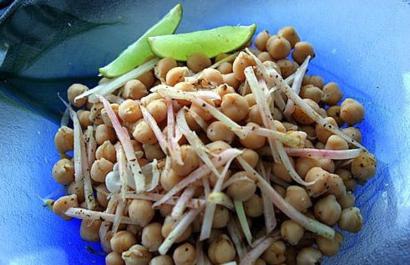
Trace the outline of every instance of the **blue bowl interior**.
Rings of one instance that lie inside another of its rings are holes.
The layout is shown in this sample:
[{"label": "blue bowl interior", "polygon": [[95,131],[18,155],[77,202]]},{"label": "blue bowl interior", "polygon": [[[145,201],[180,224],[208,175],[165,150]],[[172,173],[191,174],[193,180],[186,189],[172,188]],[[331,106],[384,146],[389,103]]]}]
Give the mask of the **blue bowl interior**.
[{"label": "blue bowl interior", "polygon": [[[178,32],[184,32],[218,26],[257,23],[258,31],[266,29],[272,32],[285,25],[294,25],[303,39],[313,43],[317,54],[309,69],[309,73],[322,75],[325,80],[338,82],[343,90],[345,97],[352,97],[362,102],[366,109],[366,117],[360,126],[363,131],[364,144],[378,157],[378,175],[356,191],[357,203],[364,216],[364,228],[358,235],[343,233],[345,240],[341,251],[337,256],[326,259],[324,264],[389,264],[406,263],[410,255],[410,228],[409,149],[410,141],[407,135],[409,126],[410,56],[407,51],[410,46],[410,6],[408,1],[315,1],[235,1],[223,0],[219,1],[183,1],[184,17]],[[0,171],[0,235],[4,236],[0,243],[0,264],[60,264],[104,264],[104,258],[98,245],[80,240],[78,221],[65,222],[41,206],[40,197],[53,197],[63,193],[63,188],[56,184],[51,177],[51,168],[58,157],[53,144],[53,137],[58,127],[56,123],[27,109],[10,97],[6,82],[0,83],[0,123],[2,127],[0,138],[0,152],[3,156]],[[46,49],[29,65],[24,65],[15,81],[26,79],[26,86],[30,85],[29,78],[40,80],[31,89],[36,89],[51,79],[68,78],[75,80],[96,76],[96,69],[109,61],[172,7],[178,1],[124,1],[113,3],[109,1],[92,2],[82,1],[72,5],[57,0],[53,5],[85,20],[104,21],[108,23],[74,35]],[[68,81],[52,83],[62,91]],[[54,95],[46,94],[43,98],[55,104]]]}]

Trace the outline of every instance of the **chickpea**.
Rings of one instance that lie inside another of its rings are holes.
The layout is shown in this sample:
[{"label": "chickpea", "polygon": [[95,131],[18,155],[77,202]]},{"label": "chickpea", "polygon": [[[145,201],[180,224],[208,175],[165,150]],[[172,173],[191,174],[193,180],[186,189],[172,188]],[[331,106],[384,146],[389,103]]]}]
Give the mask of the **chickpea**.
[{"label": "chickpea", "polygon": [[102,159],[95,160],[93,164],[92,165],[90,172],[91,177],[94,181],[103,183],[104,182],[105,182],[106,175],[113,170],[113,163],[109,161],[104,158],[100,158]]},{"label": "chickpea", "polygon": [[242,150],[244,152],[239,156],[242,158],[253,168],[255,168],[259,160],[259,156],[257,152],[251,149],[246,148]]},{"label": "chickpea", "polygon": [[334,174],[330,174],[328,180],[328,189],[329,193],[333,194],[338,198],[342,197],[342,196],[346,195],[346,188],[342,179],[338,175]]},{"label": "chickpea", "polygon": [[278,36],[280,36],[288,40],[289,44],[290,42],[292,49],[295,45],[295,44],[299,42],[300,40],[300,38],[294,27],[289,26],[285,26],[287,27],[284,27],[278,31]]},{"label": "chickpea", "polygon": [[[293,113],[292,112],[292,117],[299,123],[305,125],[309,125],[315,122],[314,121],[314,120],[309,117],[299,106],[295,106],[295,109]],[[317,111],[319,108],[318,104],[314,101],[310,99],[306,98],[304,99],[303,99],[313,110]]]},{"label": "chickpea", "polygon": [[189,112],[185,112],[185,118],[190,129],[194,131],[198,131],[201,130],[201,127],[200,127],[191,113],[191,112],[187,111]]},{"label": "chickpea", "polygon": [[77,200],[79,204],[85,200],[84,193],[84,187],[83,183],[74,181],[68,186],[67,191],[68,194],[71,195],[75,194],[77,196]]},{"label": "chickpea", "polygon": [[176,265],[194,265],[196,261],[196,250],[194,246],[193,246],[189,243],[184,243],[176,248],[174,251],[173,256],[173,260],[175,264]]},{"label": "chickpea", "polygon": [[341,105],[340,116],[343,121],[350,125],[353,125],[358,123],[363,120],[364,116],[364,108],[362,104],[355,100],[350,98],[348,98],[343,101]]},{"label": "chickpea", "polygon": [[218,70],[210,68],[207,68],[203,70],[203,79],[213,84],[218,85],[222,84],[223,82],[223,77],[221,73]]},{"label": "chickpea", "polygon": [[142,118],[142,113],[139,105],[136,101],[129,99],[127,99],[120,105],[118,110],[118,114],[122,121],[127,122],[131,122],[129,123],[135,122]]},{"label": "chickpea", "polygon": [[96,159],[101,159],[103,158],[112,162],[113,163],[117,162],[116,161],[116,153],[114,145],[109,141],[107,140],[101,144],[96,150]]},{"label": "chickpea", "polygon": [[331,135],[327,140],[325,147],[325,149],[332,150],[345,150],[349,149],[348,143],[341,137],[337,135]]},{"label": "chickpea", "polygon": [[105,264],[108,265],[123,265],[125,264],[121,257],[121,255],[116,252],[110,252],[105,258]]},{"label": "chickpea", "polygon": [[319,88],[312,85],[306,85],[302,87],[300,91],[300,96],[303,98],[308,98],[318,103],[320,102],[323,96],[323,91]]},{"label": "chickpea", "polygon": [[234,89],[238,89],[241,83],[235,76],[236,76],[235,73],[231,72],[233,73],[223,74],[223,82],[228,85],[234,88]]},{"label": "chickpea", "polygon": [[[323,143],[326,143],[328,139],[333,133],[321,125],[317,124],[316,125],[315,130],[318,140]],[[338,127],[336,121],[331,117],[326,117],[325,120],[327,123],[332,125],[337,128]]]},{"label": "chickpea", "polygon": [[52,173],[54,180],[58,183],[64,185],[70,184],[74,179],[74,165],[72,161],[65,158],[64,158],[60,160],[53,166]]},{"label": "chickpea", "polygon": [[[112,124],[110,117],[109,117],[107,112],[106,109],[101,109],[100,112],[100,117],[104,124],[110,127],[113,127]],[[116,114],[117,118],[119,118],[118,112],[120,104],[114,103],[110,104],[110,105],[114,113]]]},{"label": "chickpea", "polygon": [[229,210],[222,206],[218,205],[217,205],[215,209],[213,220],[212,227],[213,228],[217,229],[226,227],[229,221],[230,217]]},{"label": "chickpea", "polygon": [[336,197],[333,195],[329,195],[325,197],[316,202],[315,206],[314,207],[314,211],[315,217],[326,224],[330,225],[334,225],[339,219],[341,215],[342,210],[341,207],[336,200]]},{"label": "chickpea", "polygon": [[97,103],[92,104],[90,111],[89,120],[95,125],[99,125],[104,123],[104,121],[102,118],[102,114],[101,114],[104,109],[103,104],[99,102]]},{"label": "chickpea", "polygon": [[71,195],[62,196],[53,203],[53,212],[61,217],[65,220],[69,220],[72,218],[64,214],[69,208],[78,207],[79,203],[78,202],[76,193]]},{"label": "chickpea", "polygon": [[345,195],[338,198],[338,203],[341,205],[342,209],[351,208],[349,207],[354,207],[355,202],[355,198],[354,194],[350,191],[348,193],[347,191]]},{"label": "chickpea", "polygon": [[317,197],[326,192],[328,188],[328,186],[329,172],[326,171],[319,167],[313,167],[307,172],[305,177],[305,181],[308,182],[316,181],[313,185],[309,185],[307,188],[309,193],[312,197]]},{"label": "chickpea", "polygon": [[89,119],[90,111],[86,110],[80,110],[76,112],[81,126],[84,129],[86,129],[91,123]]},{"label": "chickpea", "polygon": [[95,132],[95,139],[98,145],[104,144],[103,143],[107,140],[111,142],[111,143],[115,143],[116,139],[117,139],[116,134],[113,128],[104,124],[101,124],[97,126]]},{"label": "chickpea", "polygon": [[[237,58],[234,60],[233,65],[233,72],[236,79],[240,81],[244,81],[245,79],[244,71],[246,67],[250,66],[254,66],[256,64],[252,57],[249,55],[243,52],[240,52]],[[234,86],[233,86],[234,88],[236,87]]]},{"label": "chickpea", "polygon": [[255,218],[261,216],[263,213],[263,203],[262,199],[259,195],[255,194],[253,194],[249,199],[244,202],[244,209],[247,216],[250,217]]},{"label": "chickpea", "polygon": [[166,204],[162,204],[158,207],[160,212],[160,213],[162,217],[165,217],[171,214],[173,207],[174,206]]},{"label": "chickpea", "polygon": [[276,62],[277,66],[280,68],[280,72],[283,78],[286,78],[295,72],[296,72],[297,68],[298,68],[298,64],[287,59],[281,59]]},{"label": "chickpea", "polygon": [[301,157],[297,159],[295,164],[295,168],[297,172],[300,176],[305,177],[307,173],[311,168],[316,167],[321,167],[326,170],[330,172],[334,172],[334,164],[332,160],[328,159],[316,159],[305,157]]},{"label": "chickpea", "polygon": [[155,212],[153,208],[152,207],[152,202],[150,201],[137,199],[133,199],[129,205],[128,210],[129,217],[137,224],[143,227],[150,223],[153,218],[155,214]]},{"label": "chickpea", "polygon": [[162,243],[164,239],[161,234],[162,225],[159,223],[153,223],[149,224],[143,228],[142,233],[141,244],[145,247],[151,252],[157,251],[159,247]]},{"label": "chickpea", "polygon": [[74,84],[73,84],[68,88],[67,93],[67,97],[70,104],[78,108],[79,108],[86,104],[87,100],[87,98],[86,97],[76,100],[75,99],[76,97],[85,92],[89,90],[90,89],[86,86],[82,84],[76,84],[78,83]]},{"label": "chickpea", "polygon": [[[258,135],[255,132],[251,131],[244,137],[245,138],[240,139],[240,142],[244,147],[252,149],[257,149],[262,147],[265,145],[266,139],[265,137]],[[259,125],[255,123],[250,122],[245,126],[253,128],[257,128],[261,127]]]},{"label": "chickpea", "polygon": [[306,126],[300,126],[300,130],[306,133],[308,138],[310,139],[314,139],[316,138],[316,134],[315,129],[313,126],[308,126],[304,125]]},{"label": "chickpea", "polygon": [[143,148],[145,156],[148,161],[152,161],[155,159],[160,160],[164,158],[165,156],[159,144],[158,143],[156,144],[143,144]]},{"label": "chickpea", "polygon": [[249,107],[250,108],[255,105],[256,105],[256,101],[255,96],[251,93],[246,95],[245,94],[244,98],[247,102]]},{"label": "chickpea", "polygon": [[313,75],[309,77],[308,84],[314,85],[315,86],[321,89],[322,89],[324,85],[324,81],[322,77],[317,75]]},{"label": "chickpea", "polygon": [[167,255],[163,255],[155,257],[150,261],[149,265],[174,265],[173,261],[171,257]]},{"label": "chickpea", "polygon": [[189,75],[189,71],[187,67],[175,67],[168,71],[168,72],[166,75],[166,84],[172,86],[173,86],[178,83],[184,81],[184,78]]},{"label": "chickpea", "polygon": [[227,149],[230,148],[230,145],[227,143],[223,141],[215,141],[206,145],[210,153],[214,154],[218,154]]},{"label": "chickpea", "polygon": [[341,107],[336,105],[334,106],[332,106],[327,109],[327,113],[328,117],[331,117],[336,121],[337,125],[341,126],[344,122],[343,121],[340,117],[340,113]]},{"label": "chickpea", "polygon": [[330,239],[319,236],[316,239],[316,243],[320,251],[326,256],[333,256],[337,254],[341,245],[343,238],[342,234],[336,232],[334,238]]},{"label": "chickpea", "polygon": [[176,172],[172,169],[166,174],[161,174],[160,179],[160,183],[162,188],[167,191],[171,190],[174,186],[184,178],[185,177],[175,173]]},{"label": "chickpea", "polygon": [[245,201],[251,198],[254,193],[255,193],[256,189],[256,185],[254,181],[249,175],[246,171],[240,171],[231,176],[231,178],[234,178],[247,177],[246,179],[242,179],[237,181],[230,185],[227,189],[227,194],[234,200]]},{"label": "chickpea", "polygon": [[292,55],[293,60],[299,64],[303,63],[303,62],[309,55],[313,58],[315,57],[315,53],[313,48],[311,44],[307,42],[299,42],[295,44],[294,49]]},{"label": "chickpea", "polygon": [[[352,127],[348,127],[343,129],[342,128],[342,132],[346,134],[346,135],[360,143],[362,142],[362,136],[361,132],[358,128]],[[349,146],[353,147],[352,143],[351,145],[350,143]]]},{"label": "chickpea", "polygon": [[266,46],[267,50],[274,60],[284,59],[285,58],[289,55],[291,48],[289,41],[285,38],[276,35],[272,35],[267,42]]},{"label": "chickpea", "polygon": [[343,96],[343,95],[337,83],[333,82],[329,82],[331,83],[327,83],[323,88],[323,94],[322,101],[327,104],[332,106],[337,104],[337,103]]},{"label": "chickpea", "polygon": [[361,230],[362,225],[363,223],[363,219],[361,214],[359,208],[355,207],[352,207],[344,209],[343,208],[340,219],[338,223],[339,227],[342,229],[352,233],[356,233]]},{"label": "chickpea", "polygon": [[91,220],[83,219],[81,222],[80,231],[80,235],[82,239],[86,241],[95,242],[99,241],[99,231],[101,224],[101,220]]},{"label": "chickpea", "polygon": [[233,120],[238,122],[246,118],[248,114],[249,110],[249,107],[247,101],[240,95],[236,93],[231,93],[223,96],[221,105],[221,109],[223,113]]},{"label": "chickpea", "polygon": [[292,186],[287,187],[286,191],[285,200],[293,206],[298,210],[305,213],[307,210],[309,208],[313,205],[308,194],[305,189],[299,186],[294,185],[290,185]]},{"label": "chickpea", "polygon": [[[217,94],[218,93],[221,98],[223,98],[226,94],[235,93],[235,89],[232,87],[226,84],[221,84],[223,85],[219,85],[216,89]],[[222,100],[219,100],[217,105],[221,105],[220,104]]]},{"label": "chickpea", "polygon": [[159,79],[165,79],[167,73],[173,68],[177,67],[177,62],[172,58],[162,58],[157,64],[154,70],[155,76]]},{"label": "chickpea", "polygon": [[[280,162],[274,162],[272,167],[274,175],[279,178],[287,182],[291,182],[293,180],[286,167]],[[289,158],[290,162],[294,168],[295,165],[294,160],[290,157]]]},{"label": "chickpea", "polygon": [[266,263],[263,259],[259,258],[255,261],[254,265],[266,265]]},{"label": "chickpea", "polygon": [[264,51],[260,53],[259,53],[257,57],[261,62],[270,61],[272,61],[273,60],[271,56],[268,52]]},{"label": "chickpea", "polygon": [[233,245],[233,244],[228,236],[224,234],[221,234],[214,240],[210,243],[208,250],[208,256],[212,263],[215,264],[222,264],[234,260],[236,253],[235,249]]},{"label": "chickpea", "polygon": [[161,99],[163,98],[159,93],[155,92],[151,93],[150,93],[146,96],[142,98],[141,99],[140,101],[142,105],[146,106],[150,103],[155,100]]},{"label": "chickpea", "polygon": [[248,121],[259,125],[263,125],[263,122],[262,117],[260,113],[257,105],[256,104],[252,106],[249,109]]},{"label": "chickpea", "polygon": [[320,251],[312,247],[306,247],[308,248],[303,248],[298,254],[296,260],[297,261],[297,265],[312,265],[319,264],[321,263],[322,255]]},{"label": "chickpea", "polygon": [[286,260],[285,254],[286,248],[285,242],[281,241],[275,241],[262,255],[262,259],[269,265],[274,265],[284,263]]},{"label": "chickpea", "polygon": [[148,71],[138,77],[137,79],[143,83],[147,89],[151,87],[152,87],[155,82],[155,77],[153,71]]},{"label": "chickpea", "polygon": [[133,79],[126,82],[123,89],[122,96],[127,99],[137,100],[140,99],[148,94],[148,92],[146,86],[145,87],[144,83],[137,79]]},{"label": "chickpea", "polygon": [[141,120],[136,123],[136,124],[132,134],[135,140],[137,140],[139,142],[145,144],[143,143],[153,144],[157,143],[157,139],[154,134],[152,130],[149,125],[144,121],[146,120]]},{"label": "chickpea", "polygon": [[[176,220],[170,216],[167,216],[164,220],[161,231],[161,236],[162,234],[163,238],[166,238],[175,227],[177,223],[177,220]],[[178,243],[185,241],[189,238],[192,233],[192,226],[190,225],[184,232],[182,235],[180,235],[176,241]]]},{"label": "chickpea", "polygon": [[147,105],[147,109],[153,117],[157,123],[159,123],[165,120],[167,116],[167,106],[164,100],[154,100]]},{"label": "chickpea", "polygon": [[351,171],[354,177],[360,181],[360,182],[364,182],[375,175],[376,171],[376,160],[374,156],[368,152],[362,152],[358,157],[354,158],[351,164]]},{"label": "chickpea", "polygon": [[122,259],[124,260],[126,265],[148,265],[151,260],[152,256],[152,254],[144,247],[138,244],[135,244],[126,251],[122,253]]},{"label": "chickpea", "polygon": [[208,126],[207,131],[207,137],[212,141],[219,141],[217,140],[226,141],[227,143],[231,143],[234,139],[235,135],[234,134],[223,122],[219,121],[214,121]]},{"label": "chickpea", "polygon": [[281,235],[281,237],[285,240],[291,245],[297,245],[303,236],[304,232],[304,228],[297,223],[292,220],[285,220],[281,225],[280,231]]},{"label": "chickpea", "polygon": [[180,149],[181,149],[181,153],[182,161],[185,163],[182,165],[177,164],[175,161],[172,161],[172,167],[173,169],[177,175],[185,176],[187,175],[199,166],[200,161],[196,153],[190,145],[182,145]]},{"label": "chickpea", "polygon": [[105,184],[101,184],[97,186],[96,191],[96,197],[97,201],[101,206],[106,208],[108,204],[108,196],[110,193],[107,188]]},{"label": "chickpea", "polygon": [[[201,117],[206,121],[208,121],[212,119],[214,117],[208,112],[210,111],[206,110],[206,105],[205,108],[196,104],[193,103],[191,106],[190,110],[193,111]],[[206,100],[207,103],[213,106],[215,106],[214,102],[210,100]]]},{"label": "chickpea", "polygon": [[265,51],[268,40],[270,37],[269,33],[267,31],[263,31],[259,33],[258,33],[255,38],[255,45],[257,49],[261,51]]},{"label": "chickpea", "polygon": [[63,127],[59,128],[54,138],[54,142],[57,149],[60,153],[64,153],[68,151],[73,150],[74,138],[73,129],[70,128],[66,126],[61,126]]},{"label": "chickpea", "polygon": [[227,74],[232,73],[233,69],[232,68],[232,64],[228,62],[225,62],[223,63],[217,68],[220,73],[223,74]]},{"label": "chickpea", "polygon": [[195,73],[199,72],[208,67],[211,66],[212,62],[211,61],[206,55],[198,53],[195,53],[188,57],[187,61],[187,65],[189,69],[193,71]]}]

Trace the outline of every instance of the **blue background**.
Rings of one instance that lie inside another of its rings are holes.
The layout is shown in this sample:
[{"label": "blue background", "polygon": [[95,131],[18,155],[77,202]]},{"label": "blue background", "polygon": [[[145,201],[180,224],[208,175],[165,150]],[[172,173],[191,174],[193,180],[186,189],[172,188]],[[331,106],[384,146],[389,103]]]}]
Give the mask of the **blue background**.
[{"label": "blue background", "polygon": [[[407,264],[410,257],[410,213],[409,148],[410,52],[410,1],[355,1],[351,0],[343,1],[284,1],[211,1],[183,1],[184,17],[178,32],[183,32],[229,24],[246,24],[257,23],[258,31],[267,29],[273,32],[284,25],[294,25],[302,38],[313,43],[317,54],[309,69],[309,74],[321,74],[326,81],[335,81],[340,84],[346,96],[356,98],[366,106],[366,118],[360,126],[364,131],[364,143],[378,158],[378,175],[357,192],[357,203],[363,213],[365,222],[363,230],[357,235],[346,234],[342,252],[337,256],[326,260],[325,264]],[[39,197],[54,196],[62,193],[62,188],[53,181],[50,173],[52,166],[58,157],[53,145],[53,136],[58,127],[57,123],[24,107],[6,91],[7,80],[0,83],[0,259],[0,264],[20,265],[37,264],[103,264],[103,257],[89,252],[86,248],[91,245],[97,249],[96,245],[81,241],[78,221],[64,222],[42,207]],[[78,34],[43,52],[40,58],[20,72],[21,76],[46,80],[50,78],[73,77],[73,80],[96,75],[96,69],[110,60],[172,7],[178,1],[123,1],[116,3],[109,1],[77,1],[82,3],[82,17],[92,20],[102,19],[116,23]],[[68,5],[55,5],[75,13],[80,9]],[[55,91],[51,90],[43,97],[53,99]],[[63,90],[62,82],[52,88]],[[33,89],[41,85],[35,82]]]}]

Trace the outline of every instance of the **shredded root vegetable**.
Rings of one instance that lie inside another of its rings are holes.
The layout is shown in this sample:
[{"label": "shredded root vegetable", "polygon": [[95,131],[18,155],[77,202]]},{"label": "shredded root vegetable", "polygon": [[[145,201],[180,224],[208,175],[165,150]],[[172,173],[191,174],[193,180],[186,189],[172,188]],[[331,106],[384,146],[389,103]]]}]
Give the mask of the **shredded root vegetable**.
[{"label": "shredded root vegetable", "polygon": [[[107,253],[111,252],[110,240],[111,239],[107,237],[108,232],[111,227],[111,223],[107,221],[103,221],[101,224],[99,231],[99,236],[101,245],[104,251]],[[105,213],[111,214],[114,212],[117,202],[117,200],[113,198],[110,198],[108,202],[107,208],[105,209]]]},{"label": "shredded root vegetable", "polygon": [[117,160],[118,164],[118,168],[120,177],[121,185],[121,196],[124,201],[125,199],[125,195],[128,190],[128,184],[129,186],[128,179],[128,173],[125,155],[122,147],[120,143],[117,143],[115,146]]},{"label": "shredded root vegetable", "polygon": [[144,119],[147,124],[149,125],[158,141],[158,143],[164,153],[164,154],[168,155],[168,149],[169,151],[168,145],[166,139],[161,130],[159,126],[153,117],[145,107],[141,105],[140,108]]},{"label": "shredded root vegetable", "polygon": [[211,191],[210,186],[209,180],[208,177],[204,177],[203,179],[202,177],[202,183],[203,185],[205,198],[207,198],[209,195]]},{"label": "shredded root vegetable", "polygon": [[[210,237],[216,206],[216,204],[211,202],[207,200],[205,211],[203,218],[203,221],[200,234],[200,239],[201,241],[206,239]],[[223,169],[221,174],[217,174],[221,176],[219,176],[215,185],[213,189],[212,193],[216,193],[221,191],[224,180],[229,169],[231,163],[236,156],[232,156],[227,162]]]},{"label": "shredded root vegetable", "polygon": [[143,192],[145,189],[145,178],[143,174],[140,166],[136,157],[132,143],[129,135],[125,128],[121,126],[121,125],[115,113],[112,109],[110,104],[104,97],[100,96],[99,99],[103,104],[106,111],[110,119],[119,140],[123,148],[129,165],[131,169],[133,175],[137,193]]},{"label": "shredded root vegetable", "polygon": [[167,136],[169,151],[171,158],[180,165],[183,165],[182,157],[180,147],[178,143],[178,139],[176,138],[175,117],[172,100],[168,98],[166,98],[167,112]]},{"label": "shredded root vegetable", "polygon": [[[203,165],[198,168],[192,172],[186,177],[175,185],[172,189],[165,194],[163,198],[155,203],[154,207],[158,206],[170,199],[174,195],[186,187],[190,184],[200,179],[205,176],[211,172],[207,165]],[[221,166],[226,163],[234,157],[236,157],[242,153],[239,149],[231,148],[225,150],[218,155],[213,158],[212,161],[216,167]]]},{"label": "shredded root vegetable", "polygon": [[[275,128],[273,124],[273,118],[268,108],[267,103],[264,96],[263,89],[260,87],[252,67],[247,67],[244,72],[247,79],[250,85],[252,92],[255,96],[258,108],[261,114],[263,122],[265,126],[272,130]],[[292,178],[294,180],[298,183],[305,186],[310,185],[314,183],[308,183],[303,180],[296,171],[293,167],[286,153],[282,144],[275,140],[271,139],[269,140],[273,140],[269,142],[271,149],[273,158],[276,160],[275,157],[278,155],[283,164],[288,171]]]},{"label": "shredded root vegetable", "polygon": [[187,206],[187,202],[191,200],[195,193],[196,188],[193,186],[188,186],[183,192],[177,201],[171,212],[171,216],[176,219],[180,217],[184,212]]},{"label": "shredded root vegetable", "polygon": [[306,133],[301,131],[299,132],[289,131],[291,132],[284,133],[274,130],[261,127],[254,127],[244,126],[243,129],[246,133],[248,133],[252,132],[258,135],[266,137],[275,140],[292,147],[303,147],[305,142],[306,134]]},{"label": "shredded root vegetable", "polygon": [[234,203],[235,210],[243,232],[247,241],[249,245],[252,245],[252,236],[243,206],[243,203],[244,202],[235,200]]},{"label": "shredded root vegetable", "polygon": [[183,234],[188,227],[195,219],[200,212],[201,212],[202,208],[197,208],[199,209],[192,209],[184,215],[174,228],[159,247],[158,251],[161,255],[165,255],[169,249],[178,238],[179,237]]},{"label": "shredded root vegetable", "polygon": [[216,176],[220,177],[220,174],[215,166],[212,162],[208,155],[206,150],[207,150],[205,146],[200,139],[196,134],[196,133],[191,130],[188,125],[185,118],[184,109],[182,109],[178,112],[177,117],[177,125],[182,134],[184,135],[187,140],[191,145],[199,157],[209,168]]},{"label": "shredded root vegetable", "polygon": [[[261,190],[261,192],[263,203],[264,220],[265,220],[266,233],[268,234],[274,230],[277,224],[277,222],[274,210],[273,204],[268,195],[263,189],[261,189],[260,185],[258,182],[258,186]],[[261,174],[265,179],[269,184],[269,179],[264,167],[262,163],[259,163],[260,170]]]},{"label": "shredded root vegetable", "polygon": [[306,229],[321,236],[331,239],[335,236],[335,232],[332,228],[317,221],[306,216],[301,213],[290,204],[282,198],[280,194],[276,191],[273,188],[270,184],[243,159],[240,157],[236,157],[237,160],[244,169],[246,171],[254,176],[258,181],[263,192],[266,192],[271,199],[275,206],[291,219],[296,222],[302,226]]},{"label": "shredded root vegetable", "polygon": [[93,126],[88,126],[87,129],[86,133],[87,151],[87,155],[88,165],[92,165],[95,160],[95,154],[97,146],[97,144],[94,135],[94,130]]},{"label": "shredded root vegetable", "polygon": [[238,225],[235,220],[234,218],[231,218],[227,226],[227,228],[229,235],[232,240],[233,244],[234,244],[235,248],[240,260],[242,260],[242,259],[246,253],[246,249],[242,242],[243,242],[243,239],[241,235],[241,231],[239,230]]},{"label": "shredded root vegetable", "polygon": [[98,96],[104,96],[110,94],[130,80],[137,78],[143,74],[153,69],[159,60],[157,57],[151,60],[130,71],[125,74],[114,79],[106,83],[101,84],[81,94],[75,98],[76,101],[80,99],[88,96],[89,102],[94,103],[98,102]]},{"label": "shredded root vegetable", "polygon": [[112,229],[112,233],[114,234],[117,232],[122,219],[121,218],[123,217],[123,213],[125,205],[125,201],[123,200],[119,200],[115,213],[113,221]]},{"label": "shredded root vegetable", "polygon": [[[299,95],[303,79],[307,69],[310,58],[310,56],[308,56],[305,60],[296,71],[294,76],[294,80],[291,89],[298,95]],[[294,112],[295,108],[294,103],[290,98],[287,102],[283,113],[285,117],[289,120],[291,119],[291,114]]]},{"label": "shredded root vegetable", "polygon": [[64,111],[60,121],[60,127],[67,126],[68,126],[70,117],[69,109],[66,107],[65,111]]},{"label": "shredded root vegetable", "polygon": [[358,148],[359,149],[339,150],[316,149],[310,148],[285,148],[286,153],[291,156],[301,157],[324,158],[335,160],[343,160],[352,159],[358,157],[363,150]]},{"label": "shredded root vegetable", "polygon": [[[81,208],[70,208],[64,213],[68,216],[73,217],[78,219],[99,220],[110,222],[112,223],[115,219],[115,215],[103,212],[95,211],[90,210]],[[120,219],[120,224],[131,224],[138,225],[128,217],[121,216]]]},{"label": "shredded root vegetable", "polygon": [[152,168],[152,175],[151,182],[149,186],[146,190],[148,191],[152,191],[158,186],[160,178],[160,172],[158,168],[158,162],[155,158],[151,164]]},{"label": "shredded root vegetable", "polygon": [[273,244],[274,240],[272,237],[267,237],[253,248],[253,249],[244,255],[243,260],[242,258],[239,264],[240,265],[253,265],[258,258]]},{"label": "shredded root vegetable", "polygon": [[204,132],[206,132],[208,127],[208,125],[206,121],[199,115],[194,111],[190,109],[184,107],[185,110],[186,108],[195,121],[201,128]]},{"label": "shredded root vegetable", "polygon": [[[127,193],[124,198],[131,199],[136,199],[147,200],[156,202],[162,199],[164,196],[163,194],[155,193],[142,193],[138,194],[134,193]],[[193,198],[187,202],[186,206],[189,208],[199,208],[205,205],[206,201],[203,199]],[[163,203],[165,204],[172,205],[176,204],[179,198],[179,197],[174,196]]]},{"label": "shredded root vegetable", "polygon": [[235,209],[232,201],[229,196],[222,192],[211,192],[207,198],[207,200],[208,202],[216,204],[221,205],[231,210]]}]

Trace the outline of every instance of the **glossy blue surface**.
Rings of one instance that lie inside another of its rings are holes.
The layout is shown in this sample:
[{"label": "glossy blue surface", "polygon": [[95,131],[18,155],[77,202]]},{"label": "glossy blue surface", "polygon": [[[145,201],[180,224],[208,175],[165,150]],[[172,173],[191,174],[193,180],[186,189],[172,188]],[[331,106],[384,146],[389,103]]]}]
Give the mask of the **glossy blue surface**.
[{"label": "glossy blue surface", "polygon": [[[378,172],[376,177],[357,191],[357,203],[363,213],[365,222],[363,230],[357,235],[346,234],[342,252],[338,256],[325,260],[325,264],[407,264],[410,257],[410,163],[409,155],[410,139],[407,132],[410,127],[410,52],[410,4],[405,0],[389,1],[340,1],[336,0],[326,1],[208,1],[183,1],[184,17],[179,32],[194,30],[229,24],[258,24],[258,30],[267,29],[273,32],[283,25],[294,25],[304,39],[314,44],[317,54],[309,70],[310,74],[320,74],[328,81],[339,82],[345,95],[360,100],[366,107],[366,118],[360,126],[364,131],[364,143],[378,157]],[[103,264],[103,257],[86,249],[91,245],[97,249],[96,245],[81,241],[78,221],[64,222],[42,207],[38,198],[61,193],[63,189],[53,182],[50,172],[52,165],[58,158],[53,145],[53,136],[58,127],[56,123],[31,112],[9,99],[0,91],[0,202],[0,264],[20,265],[37,264]],[[110,60],[174,5],[175,1],[125,1],[102,4],[84,2],[83,8],[88,11],[83,16],[88,19],[103,18],[121,23],[95,28],[72,37],[47,50],[29,67],[22,72],[21,76],[39,78],[74,77],[95,76],[97,68]],[[2,92],[7,83],[1,82]]]}]

